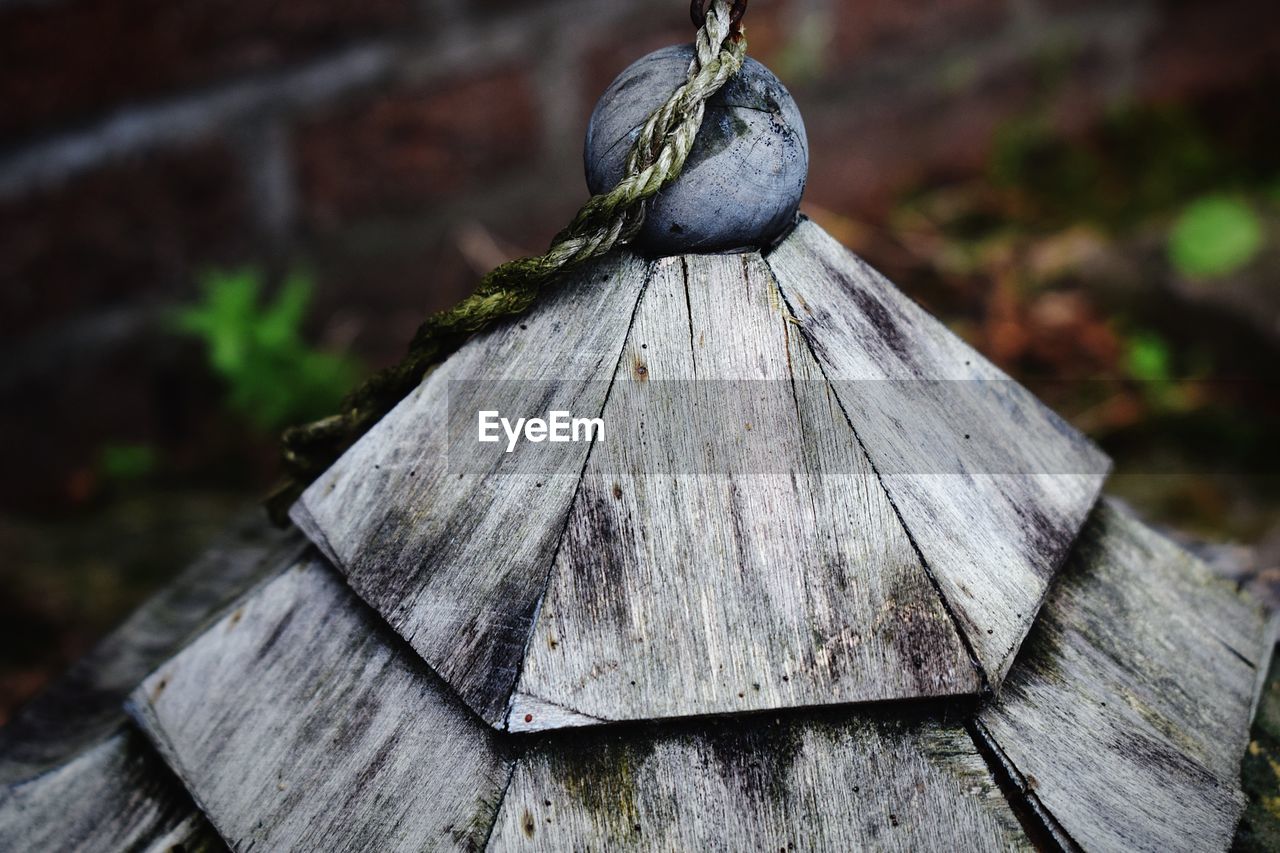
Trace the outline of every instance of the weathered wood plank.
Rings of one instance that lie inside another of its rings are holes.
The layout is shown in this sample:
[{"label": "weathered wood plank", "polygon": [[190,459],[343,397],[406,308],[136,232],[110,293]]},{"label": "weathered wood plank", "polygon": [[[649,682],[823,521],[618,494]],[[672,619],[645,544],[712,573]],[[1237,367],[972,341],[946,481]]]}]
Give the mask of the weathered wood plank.
[{"label": "weathered wood plank", "polygon": [[1096,509],[1054,587],[997,701],[979,715],[979,729],[1015,772],[1030,799],[1050,814],[1066,835],[1086,848],[1165,851],[1226,849],[1240,813],[1239,767],[1247,738],[1259,666],[1268,657],[1270,636],[1261,609],[1188,553],[1104,499]]},{"label": "weathered wood plank", "polygon": [[1099,450],[888,282],[811,222],[805,221],[766,258],[786,299],[893,502],[993,684],[1000,683],[1034,619],[1050,580],[1099,494],[1109,463]]},{"label": "weathered wood plank", "polygon": [[8,787],[0,797],[0,851],[117,851],[219,851],[227,849],[171,773],[138,732],[123,727],[43,774]]},{"label": "weathered wood plank", "polygon": [[155,666],[171,655],[207,621],[260,580],[288,564],[306,544],[298,534],[277,532],[256,509],[217,539],[206,552],[15,715],[0,732],[0,785],[28,779],[53,768],[85,749],[93,747],[127,721],[121,705],[127,696]]},{"label": "weathered wood plank", "polygon": [[252,585],[298,553],[304,545],[301,535],[277,533],[257,511],[223,536],[204,555],[24,709],[0,734],[0,850],[167,850],[179,846],[190,851],[223,849],[219,840],[173,775],[128,723],[120,704],[151,668],[171,654],[209,619]]},{"label": "weathered wood plank", "polygon": [[904,850],[1030,850],[1030,844],[963,727],[931,722],[870,721],[849,716],[792,713],[785,721],[754,717],[728,722],[705,721],[675,730],[635,726],[620,731],[601,729],[579,734],[553,733],[519,760],[491,838],[490,850]]},{"label": "weathered wood plank", "polygon": [[487,467],[450,458],[447,409],[477,411],[462,380],[526,380],[507,384],[509,408],[523,415],[558,408],[586,417],[598,417],[648,266],[635,256],[619,252],[572,273],[527,315],[468,343],[368,433],[303,495],[291,512],[294,519],[346,575],[350,584],[486,721],[498,726],[503,720],[553,554],[589,445],[576,444],[563,456],[561,473],[520,477],[522,460],[541,446],[522,445],[509,455],[497,449]]},{"label": "weathered wood plank", "polygon": [[268,584],[149,677],[131,697],[131,711],[225,839],[236,850],[402,850],[483,844],[510,772],[495,735],[357,598],[322,560],[311,557]]},{"label": "weathered wood plank", "polygon": [[639,305],[605,410],[606,437],[592,449],[529,649],[508,726],[513,730],[532,730],[608,720],[644,719],[976,692],[981,685],[968,653],[817,366],[788,323],[773,280],[759,254],[687,257],[659,260]]}]

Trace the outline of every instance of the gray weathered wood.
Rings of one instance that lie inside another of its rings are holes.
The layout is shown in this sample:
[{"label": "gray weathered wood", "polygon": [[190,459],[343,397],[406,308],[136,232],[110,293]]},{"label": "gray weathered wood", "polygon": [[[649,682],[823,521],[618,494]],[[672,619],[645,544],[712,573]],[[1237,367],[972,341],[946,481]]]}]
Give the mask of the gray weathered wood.
[{"label": "gray weathered wood", "polygon": [[1098,449],[812,222],[805,221],[766,258],[785,297],[898,511],[993,684],[999,684],[1034,619],[1050,581],[1096,499],[1109,464]]},{"label": "gray weathered wood", "polygon": [[28,779],[55,767],[112,734],[126,719],[121,706],[125,698],[155,666],[172,654],[208,620],[272,571],[278,571],[306,546],[297,532],[281,533],[270,526],[260,512],[254,511],[216,540],[204,554],[15,715],[0,732],[0,785]]},{"label": "gray weathered wood", "polygon": [[137,732],[121,726],[69,760],[33,778],[7,787],[0,797],[0,851],[154,851],[160,853],[226,850],[224,845],[169,770]]},{"label": "gray weathered wood", "polygon": [[470,847],[484,842],[510,771],[494,734],[359,600],[321,559],[311,557],[269,583],[150,676],[131,697],[130,710],[224,838],[235,850],[417,850],[427,847]]},{"label": "gray weathered wood", "polygon": [[[757,248],[767,245],[794,222],[808,173],[808,145],[801,114],[788,90],[765,66],[748,57],[739,73],[707,102],[702,125],[681,173],[651,200],[637,244],[654,255],[715,251],[742,247]],[[621,179],[629,151],[646,119],[685,81],[694,55],[692,44],[661,48],[633,63],[616,78],[597,103],[588,127],[584,155],[588,188],[594,193],[605,193]]]},{"label": "gray weathered wood", "polygon": [[257,512],[221,537],[209,551],[21,711],[0,733],[0,850],[168,850],[177,845],[189,850],[223,849],[216,835],[203,819],[180,784],[126,720],[120,703],[154,666],[175,651],[213,615],[304,547],[300,535],[276,533]]},{"label": "gray weathered wood", "polygon": [[1226,849],[1242,806],[1238,780],[1261,663],[1268,655],[1270,638],[1261,609],[1180,547],[1146,527],[1107,500],[1090,517],[997,701],[979,714],[980,730],[1011,768],[1032,802],[1049,814],[1064,835],[1087,848],[1161,851]]},{"label": "gray weathered wood", "polygon": [[496,726],[502,722],[553,555],[589,444],[569,445],[561,472],[542,477],[513,475],[526,455],[544,447],[524,444],[509,456],[496,449],[490,465],[463,464],[449,452],[447,409],[476,412],[459,380],[526,380],[509,384],[509,408],[545,413],[544,401],[582,417],[598,417],[648,266],[625,252],[589,264],[570,274],[526,316],[472,340],[431,375],[309,488],[292,510],[292,517],[347,576],[348,581],[481,716]]},{"label": "gray weathered wood", "polygon": [[658,261],[641,301],[605,408],[606,438],[592,449],[532,639],[508,724],[512,730],[532,730],[608,720],[644,719],[977,692],[980,683],[970,657],[812,357],[789,325],[771,276],[758,253],[727,256],[689,256]]},{"label": "gray weathered wood", "polygon": [[519,760],[490,841],[490,850],[832,850],[988,850],[1031,849],[1024,834],[965,729],[951,723],[869,721],[835,715],[794,714],[785,720],[755,717],[718,725],[710,722],[673,733],[631,728],[619,733],[606,729],[580,735],[553,734]]}]

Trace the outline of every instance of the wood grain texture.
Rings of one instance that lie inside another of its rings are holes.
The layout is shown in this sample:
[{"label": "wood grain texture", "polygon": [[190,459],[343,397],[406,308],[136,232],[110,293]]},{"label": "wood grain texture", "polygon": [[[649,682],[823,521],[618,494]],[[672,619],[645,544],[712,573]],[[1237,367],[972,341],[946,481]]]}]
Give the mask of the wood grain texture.
[{"label": "wood grain texture", "polygon": [[529,380],[511,384],[511,409],[560,408],[583,417],[598,417],[648,266],[625,252],[590,263],[571,274],[526,316],[472,340],[431,375],[309,488],[292,510],[293,519],[346,575],[351,587],[380,613],[477,713],[495,726],[502,723],[553,554],[589,445],[577,443],[561,474],[543,477],[505,475],[539,446],[525,444],[487,468],[450,466],[447,407],[467,408],[456,380]]},{"label": "wood grain texture", "polygon": [[992,683],[998,686],[1031,625],[1051,579],[1096,499],[1110,464],[1101,451],[812,222],[805,221],[766,257],[784,296],[897,509]]},{"label": "wood grain texture", "polygon": [[509,769],[494,736],[350,590],[319,557],[304,560],[257,592],[148,678],[130,698],[131,712],[224,838],[235,850],[418,850],[426,846],[466,848],[482,843],[491,825]]},{"label": "wood grain texture", "polygon": [[36,777],[9,786],[0,797],[0,851],[151,851],[169,853],[174,850],[218,852],[226,849],[213,828],[205,820],[177,780],[138,733],[122,726],[61,764]]},{"label": "wood grain texture", "polygon": [[305,545],[301,535],[277,533],[257,511],[219,538],[209,551],[22,710],[0,734],[0,850],[168,850],[178,845],[188,850],[222,849],[222,845],[181,786],[143,738],[130,728],[121,705],[126,695],[158,664],[255,582],[286,564]]},{"label": "wood grain texture", "polygon": [[839,715],[792,714],[785,720],[755,717],[732,724],[707,721],[677,730],[627,726],[625,733],[603,728],[581,734],[553,733],[519,760],[490,841],[489,850],[832,850],[992,850],[1031,849],[1014,816],[963,727],[930,722],[868,721]]},{"label": "wood grain texture", "polygon": [[659,260],[639,305],[605,410],[607,437],[592,450],[530,645],[508,726],[514,731],[631,720],[977,692],[980,684],[975,668],[849,426],[807,349],[790,327],[771,276],[759,254],[692,256]]},{"label": "wood grain texture", "polygon": [[288,564],[306,544],[296,532],[283,533],[272,528],[257,509],[219,536],[208,550],[15,715],[0,732],[0,785],[28,779],[55,767],[109,736],[127,720],[121,706],[125,698],[155,666],[172,654],[210,619],[262,578]]},{"label": "wood grain texture", "polygon": [[1261,608],[1181,548],[1145,526],[1107,500],[1094,511],[997,700],[979,715],[980,731],[1010,765],[1030,798],[1048,813],[1068,837],[1086,848],[1164,851],[1226,849],[1243,804],[1238,782],[1260,664],[1269,655],[1269,633]]}]

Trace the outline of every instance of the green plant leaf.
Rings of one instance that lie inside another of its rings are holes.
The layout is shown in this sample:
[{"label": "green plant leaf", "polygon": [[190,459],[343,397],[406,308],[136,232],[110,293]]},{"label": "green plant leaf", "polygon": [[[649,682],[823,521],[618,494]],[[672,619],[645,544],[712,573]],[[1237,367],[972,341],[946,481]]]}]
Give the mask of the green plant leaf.
[{"label": "green plant leaf", "polygon": [[1246,265],[1256,256],[1263,243],[1263,228],[1257,215],[1247,203],[1234,197],[1217,195],[1202,198],[1189,205],[1182,213],[1173,227],[1169,239],[1169,258],[1178,271],[1191,278],[1214,278],[1230,274]]},{"label": "green plant leaf", "polygon": [[263,313],[256,329],[259,344],[266,347],[281,348],[296,343],[300,344],[300,331],[313,288],[310,278],[300,273],[294,273],[289,276],[282,287],[273,305]]},{"label": "green plant leaf", "polygon": [[1172,372],[1171,364],[1172,360],[1171,352],[1166,342],[1155,333],[1139,333],[1128,341],[1127,366],[1130,376],[1137,380],[1151,382],[1164,382],[1170,379]]},{"label": "green plant leaf", "polygon": [[99,451],[98,468],[104,479],[118,481],[131,481],[141,479],[154,471],[157,466],[157,454],[153,448],[144,444],[109,444],[101,447]]},{"label": "green plant leaf", "polygon": [[358,363],[348,357],[314,350],[304,340],[301,331],[313,289],[310,277],[301,273],[290,274],[271,304],[262,304],[263,280],[258,270],[246,269],[207,274],[202,281],[202,301],[177,313],[174,328],[204,340],[211,369],[228,383],[227,405],[262,430],[273,430],[287,424],[312,419],[333,410],[362,373]]}]

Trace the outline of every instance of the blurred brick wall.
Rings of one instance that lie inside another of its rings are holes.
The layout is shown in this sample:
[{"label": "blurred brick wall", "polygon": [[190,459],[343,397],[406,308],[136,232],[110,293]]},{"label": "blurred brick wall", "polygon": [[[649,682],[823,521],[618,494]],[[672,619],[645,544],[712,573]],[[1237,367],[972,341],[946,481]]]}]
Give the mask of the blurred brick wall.
[{"label": "blurred brick wall", "polygon": [[[161,440],[199,431],[197,398],[154,329],[167,306],[192,298],[196,274],[207,267],[254,261],[279,270],[301,260],[319,276],[316,339],[353,348],[375,364],[395,359],[422,315],[466,293],[483,270],[513,253],[539,250],[583,200],[580,141],[593,100],[620,69],[649,50],[690,37],[682,0],[261,0],[0,0],[0,443],[8,452],[4,503],[54,501],[98,441]],[[1275,64],[1280,41],[1280,7],[1265,0],[753,0],[747,27],[753,55],[775,68],[792,88],[807,118],[813,166],[807,205],[875,221],[901,189],[929,177],[969,173],[983,166],[996,128],[1034,103],[1045,63],[1064,66],[1057,121],[1082,129],[1118,101],[1178,98],[1230,86]]]}]

